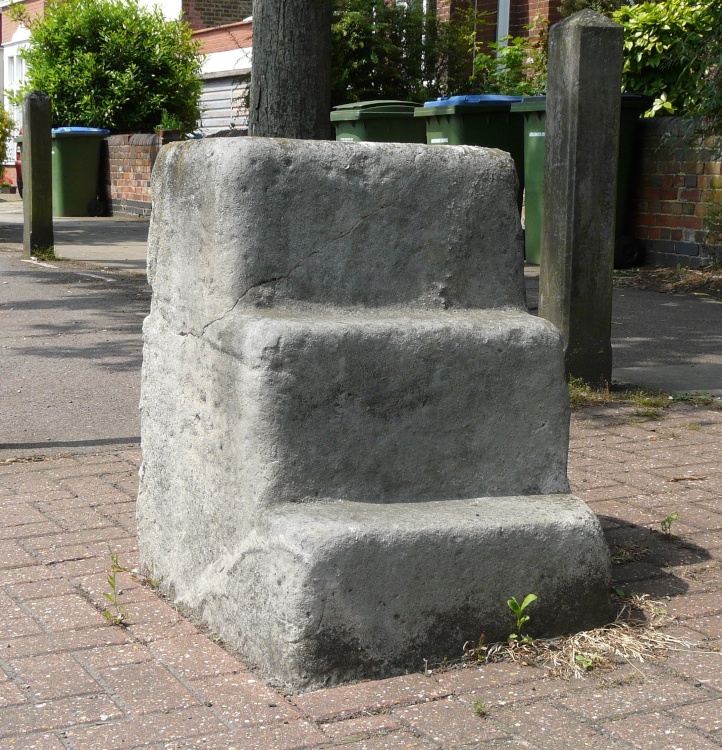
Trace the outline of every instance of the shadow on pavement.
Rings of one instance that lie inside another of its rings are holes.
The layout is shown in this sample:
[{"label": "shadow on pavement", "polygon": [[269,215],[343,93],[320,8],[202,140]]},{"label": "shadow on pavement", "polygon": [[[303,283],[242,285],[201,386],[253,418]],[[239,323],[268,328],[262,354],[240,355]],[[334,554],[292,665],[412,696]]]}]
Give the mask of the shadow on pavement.
[{"label": "shadow on pavement", "polygon": [[599,519],[605,529],[605,535],[615,562],[612,569],[613,585],[631,592],[648,593],[653,597],[674,597],[685,593],[691,588],[685,580],[669,571],[672,567],[697,565],[714,559],[709,551],[686,539],[672,534],[668,536],[646,526],[630,525],[627,520],[598,514]]}]

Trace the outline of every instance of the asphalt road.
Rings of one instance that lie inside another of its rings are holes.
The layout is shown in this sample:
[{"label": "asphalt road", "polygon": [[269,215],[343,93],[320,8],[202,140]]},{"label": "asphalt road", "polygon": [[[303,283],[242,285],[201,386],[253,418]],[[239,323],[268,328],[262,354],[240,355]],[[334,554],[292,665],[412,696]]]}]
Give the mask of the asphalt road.
[{"label": "asphalt road", "polygon": [[81,263],[51,263],[45,266],[23,261],[17,249],[0,249],[0,458],[96,452],[139,443],[140,429],[138,409],[142,358],[142,322],[150,307],[150,291],[144,276],[113,274]]}]

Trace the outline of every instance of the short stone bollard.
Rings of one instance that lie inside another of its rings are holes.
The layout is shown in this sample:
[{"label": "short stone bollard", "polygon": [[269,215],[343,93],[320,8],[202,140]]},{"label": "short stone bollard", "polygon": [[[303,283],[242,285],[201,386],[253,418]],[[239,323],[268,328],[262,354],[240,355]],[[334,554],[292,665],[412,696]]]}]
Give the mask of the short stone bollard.
[{"label": "short stone bollard", "polygon": [[515,169],[507,153],[464,146],[439,149],[413,144],[342,143],[245,138],[171,144],[163,149],[154,168],[149,260],[153,305],[146,323],[141,405],[143,466],[137,507],[141,564],[162,579],[162,586],[275,681],[300,691],[361,678],[388,676],[460,655],[466,640],[505,639],[516,625],[505,600],[536,593],[531,633],[552,635],[603,624],[609,616],[609,555],[598,521],[582,501],[570,495],[566,471],[569,411],[560,334],[550,323],[526,314]]}]

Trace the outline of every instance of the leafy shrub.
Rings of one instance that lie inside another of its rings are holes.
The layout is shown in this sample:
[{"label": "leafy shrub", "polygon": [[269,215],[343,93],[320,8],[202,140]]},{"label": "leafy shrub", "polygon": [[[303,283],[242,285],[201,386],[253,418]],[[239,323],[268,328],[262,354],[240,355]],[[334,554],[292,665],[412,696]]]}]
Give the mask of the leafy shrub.
[{"label": "leafy shrub", "polygon": [[653,97],[654,102],[649,114],[687,114],[695,112],[699,106],[699,92],[689,81],[703,77],[704,63],[700,50],[713,32],[711,11],[712,0],[668,0],[657,3],[649,2],[621,9],[613,14],[613,18],[624,27],[624,45],[625,57],[623,73],[624,90]]},{"label": "leafy shrub", "polygon": [[139,6],[137,0],[47,0],[44,16],[28,17],[20,4],[15,14],[31,31],[31,44],[23,53],[27,68],[27,83],[19,97],[33,89],[45,91],[51,99],[54,126],[81,126],[104,127],[116,132],[146,132],[154,130],[164,119],[180,123],[186,132],[195,129],[200,113],[198,102],[202,83],[199,76],[202,59],[197,56],[198,44],[192,40],[190,27],[185,22],[165,20],[159,9],[148,10]]},{"label": "leafy shrub", "polygon": [[548,35],[546,25],[537,18],[531,28],[531,38],[508,37],[500,42],[486,45],[492,53],[479,52],[477,40],[483,37],[487,14],[468,9],[455,12],[450,21],[439,21],[433,2],[425,12],[421,0],[410,0],[404,5],[377,0],[336,0],[332,33],[332,104],[377,99],[401,99],[419,102],[456,93],[543,93],[546,85],[546,56]]}]

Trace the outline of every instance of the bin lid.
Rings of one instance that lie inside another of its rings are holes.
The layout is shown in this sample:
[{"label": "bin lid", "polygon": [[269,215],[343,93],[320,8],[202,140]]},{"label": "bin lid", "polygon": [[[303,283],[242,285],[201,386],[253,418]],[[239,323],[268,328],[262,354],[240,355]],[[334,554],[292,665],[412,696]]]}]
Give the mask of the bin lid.
[{"label": "bin lid", "polygon": [[426,102],[423,107],[440,107],[466,105],[483,105],[505,103],[511,103],[520,101],[523,97],[512,95],[479,94],[477,95],[456,95],[448,97],[441,97],[435,100]]},{"label": "bin lid", "polygon": [[[511,105],[511,111],[514,112],[546,111],[546,96],[531,96],[529,97],[523,97],[521,101]],[[652,98],[644,95],[640,95],[632,93],[623,93],[621,96],[621,105],[622,109],[637,109],[641,111],[649,109],[653,102]]]},{"label": "bin lid", "polygon": [[55,136],[69,137],[76,136],[103,136],[110,135],[110,131],[106,129],[88,127],[78,126],[66,126],[52,129],[52,135]]},{"label": "bin lid", "polygon": [[371,100],[373,101],[357,102],[335,106],[331,113],[331,121],[343,121],[392,116],[412,117],[415,109],[422,106],[418,103],[396,100]]},{"label": "bin lid", "polygon": [[443,97],[436,100],[426,102],[422,108],[414,112],[415,116],[429,117],[436,115],[445,115],[458,113],[489,112],[509,112],[511,105],[521,100],[521,96],[487,94],[479,94],[477,95],[456,95],[449,97]]},{"label": "bin lid", "polygon": [[523,97],[522,100],[511,105],[511,112],[544,112],[546,109],[546,96],[542,95],[534,96]]}]

